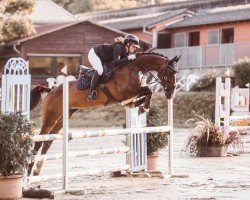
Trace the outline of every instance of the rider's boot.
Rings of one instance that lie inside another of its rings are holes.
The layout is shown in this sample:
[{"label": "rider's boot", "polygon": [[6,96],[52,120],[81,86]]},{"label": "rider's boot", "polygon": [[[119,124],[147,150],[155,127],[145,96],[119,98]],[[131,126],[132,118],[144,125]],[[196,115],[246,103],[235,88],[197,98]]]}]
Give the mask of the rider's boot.
[{"label": "rider's boot", "polygon": [[97,91],[95,89],[101,76],[102,75],[99,75],[97,71],[95,71],[91,81],[91,83],[88,96],[87,95],[87,100],[90,101],[96,100],[97,96]]}]

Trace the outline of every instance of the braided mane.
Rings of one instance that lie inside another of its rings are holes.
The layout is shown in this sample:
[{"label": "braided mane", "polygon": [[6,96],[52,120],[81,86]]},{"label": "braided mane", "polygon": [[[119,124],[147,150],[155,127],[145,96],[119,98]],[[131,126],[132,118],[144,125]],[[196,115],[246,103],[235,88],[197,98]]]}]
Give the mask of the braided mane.
[{"label": "braided mane", "polygon": [[168,61],[168,57],[163,55],[164,54],[160,54],[155,52],[139,52],[135,54],[137,55],[135,56],[140,55],[154,55],[163,57],[167,59]]}]

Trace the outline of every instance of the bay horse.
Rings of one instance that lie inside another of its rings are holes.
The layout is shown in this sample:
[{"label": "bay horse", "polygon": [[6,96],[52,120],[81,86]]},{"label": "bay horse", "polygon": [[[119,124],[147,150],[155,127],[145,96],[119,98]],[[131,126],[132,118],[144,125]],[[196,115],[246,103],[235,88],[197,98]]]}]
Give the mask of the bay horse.
[{"label": "bay horse", "polygon": [[[140,79],[138,73],[146,73],[152,71],[156,71],[158,75],[157,81],[163,86],[167,99],[171,99],[174,93],[176,86],[176,75],[177,71],[175,68],[175,63],[177,63],[180,57],[176,56],[172,59],[169,59],[161,54],[153,53],[136,53],[136,59],[129,62],[115,71],[115,72],[108,82],[102,84],[109,89],[110,93],[117,102],[112,102],[114,103],[123,102],[134,97],[140,97],[135,103],[136,106],[140,106],[140,110],[147,111],[149,109],[152,92],[148,86],[141,86]],[[48,94],[44,100],[42,111],[43,113],[42,118],[43,122],[40,134],[57,134],[63,126],[62,116],[63,112],[63,86],[62,84],[50,91],[47,89]],[[109,101],[109,99],[99,87],[97,88],[98,98],[94,101],[87,101],[86,98],[88,93],[88,89],[82,90],[77,90],[77,80],[69,82],[69,119],[79,109],[105,106]],[[44,91],[41,87],[38,86],[31,91],[31,102],[33,108],[37,105]],[[41,154],[46,154],[53,141],[46,141],[44,142],[36,142],[33,151],[35,156],[43,144]],[[38,161],[36,167],[32,175],[39,175],[43,162],[44,161]],[[28,174],[31,174],[34,162],[29,165]],[[125,106],[131,105],[131,103],[127,103]]]}]

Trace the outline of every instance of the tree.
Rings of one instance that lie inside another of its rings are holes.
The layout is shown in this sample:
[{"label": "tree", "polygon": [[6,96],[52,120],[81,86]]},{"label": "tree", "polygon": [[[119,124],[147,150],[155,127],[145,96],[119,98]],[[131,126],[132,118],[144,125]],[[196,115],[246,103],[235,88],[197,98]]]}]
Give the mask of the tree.
[{"label": "tree", "polygon": [[31,21],[32,20],[27,17],[28,14],[32,13],[34,6],[34,0],[0,0],[0,44],[2,44],[5,42],[19,38],[30,36],[36,33],[35,29]]}]

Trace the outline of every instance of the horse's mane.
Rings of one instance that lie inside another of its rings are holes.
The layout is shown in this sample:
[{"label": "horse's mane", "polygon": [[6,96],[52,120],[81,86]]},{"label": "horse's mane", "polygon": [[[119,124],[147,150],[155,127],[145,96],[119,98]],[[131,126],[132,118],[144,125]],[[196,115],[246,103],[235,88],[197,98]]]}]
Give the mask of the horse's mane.
[{"label": "horse's mane", "polygon": [[160,54],[155,52],[139,52],[135,54],[137,55],[135,56],[142,55],[154,55],[163,57],[167,59],[168,61],[168,57],[163,55],[164,54]]}]

